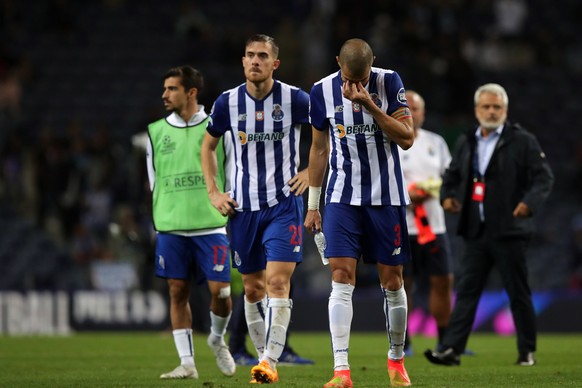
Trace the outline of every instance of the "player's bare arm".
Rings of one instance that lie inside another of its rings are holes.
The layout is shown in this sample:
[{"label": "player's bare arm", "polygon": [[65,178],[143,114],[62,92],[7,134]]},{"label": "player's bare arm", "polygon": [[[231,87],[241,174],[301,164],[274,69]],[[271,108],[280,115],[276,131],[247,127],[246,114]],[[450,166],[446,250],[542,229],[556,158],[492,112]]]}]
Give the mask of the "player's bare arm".
[{"label": "player's bare arm", "polygon": [[[310,196],[311,194],[311,190],[321,190],[323,180],[327,166],[327,162],[329,154],[329,134],[328,130],[321,131],[315,128],[312,128],[312,142],[310,150],[308,171],[309,169],[309,176]],[[310,231],[321,231],[321,215],[318,208],[318,204],[312,208],[308,203],[308,210],[305,219],[304,226]]]},{"label": "player's bare arm", "polygon": [[314,210],[308,210],[305,217],[304,225],[307,230],[312,233],[318,232],[322,231],[322,221],[321,214],[318,208]]},{"label": "player's bare arm", "polygon": [[414,141],[414,133],[412,117],[408,107],[402,107],[395,111],[391,116],[387,114],[379,107],[375,104],[368,92],[360,82],[355,83],[350,81],[345,81],[342,87],[342,92],[344,97],[363,106],[374,118],[376,122],[387,136],[405,150],[411,147]]},{"label": "player's bare arm", "polygon": [[207,133],[206,133],[202,143],[201,152],[201,163],[209,197],[212,204],[222,215],[229,216],[234,216],[235,212],[234,208],[238,206],[236,201],[227,194],[221,191],[216,183],[217,179],[217,173],[218,169],[217,162],[216,149],[219,142],[219,138],[216,138]]},{"label": "player's bare arm", "polygon": [[312,143],[310,149],[308,171],[309,169],[309,186],[321,187],[327,166],[327,161],[328,161],[330,145],[329,144],[329,131],[327,130],[321,131],[315,128],[312,128]]}]

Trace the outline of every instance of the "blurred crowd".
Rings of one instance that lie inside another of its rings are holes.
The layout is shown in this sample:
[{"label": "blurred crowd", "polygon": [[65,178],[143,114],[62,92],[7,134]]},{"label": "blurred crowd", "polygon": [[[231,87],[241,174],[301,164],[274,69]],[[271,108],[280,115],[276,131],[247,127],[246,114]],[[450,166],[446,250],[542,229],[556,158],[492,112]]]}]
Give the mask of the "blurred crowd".
[{"label": "blurred crowd", "polygon": [[[563,1],[559,7],[541,0],[414,0],[407,2],[372,0],[359,7],[345,0],[297,0],[281,6],[266,0],[252,2],[171,0],[159,4],[134,0],[52,0],[27,2],[0,0],[0,202],[32,221],[69,255],[72,265],[82,269],[88,288],[91,284],[90,266],[95,262],[129,262],[136,268],[140,287],[152,287],[152,243],[155,236],[151,226],[149,195],[143,150],[131,137],[146,130],[147,123],[165,115],[161,105],[162,76],[167,68],[188,62],[204,73],[207,86],[202,98],[207,110],[220,92],[243,82],[240,59],[247,36],[259,32],[274,35],[280,46],[282,64],[275,77],[309,91],[315,81],[338,68],[334,58],[342,42],[354,36],[369,40],[379,66],[398,70],[407,88],[419,91],[427,100],[427,124],[446,138],[451,148],[459,131],[473,125],[472,93],[481,82],[510,79],[513,74],[551,73],[580,79],[582,66],[582,38],[577,24],[582,8],[576,0]],[[559,243],[564,267],[558,275],[573,273],[572,277],[545,283],[540,277],[533,287],[582,286],[582,260],[580,255],[581,201],[565,192],[581,185],[556,183],[560,204],[565,200],[571,215],[578,213],[569,225],[570,244],[549,232],[540,239],[549,244]],[[582,141],[578,138],[570,145],[575,162],[569,182],[582,175]],[[298,274],[298,283],[307,287],[325,284],[307,273],[317,261],[307,259]],[[545,129],[554,130],[551,119],[541,124],[533,114],[522,119],[530,130],[543,137]],[[86,69],[65,55],[82,52],[101,67]],[[133,57],[123,62],[123,47],[112,53],[105,49],[121,44],[136,45]],[[562,91],[548,88],[547,95],[552,101],[529,101],[540,105],[555,104]],[[510,119],[513,99],[524,98],[517,85],[505,85],[510,93]],[[552,147],[561,143],[543,144],[552,163]],[[559,130],[576,131],[576,120]],[[314,254],[310,241],[306,246],[307,256]],[[309,146],[302,149],[304,159]],[[75,107],[87,100],[80,110]]]}]

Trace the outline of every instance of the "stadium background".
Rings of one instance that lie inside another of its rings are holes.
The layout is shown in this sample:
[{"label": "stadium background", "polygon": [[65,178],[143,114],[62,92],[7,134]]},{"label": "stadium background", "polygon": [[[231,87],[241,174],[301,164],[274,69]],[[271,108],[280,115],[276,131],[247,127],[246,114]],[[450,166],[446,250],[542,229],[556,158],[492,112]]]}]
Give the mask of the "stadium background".
[{"label": "stadium background", "polygon": [[[165,115],[161,102],[162,76],[169,67],[189,63],[204,72],[207,87],[200,100],[208,110],[219,93],[243,82],[241,59],[245,39],[253,33],[267,33],[278,39],[282,63],[275,77],[309,91],[312,83],[336,69],[335,56],[342,42],[351,37],[367,38],[375,51],[377,66],[398,70],[406,87],[420,92],[427,101],[426,127],[443,135],[452,149],[459,132],[474,125],[471,93],[483,82],[499,82],[509,91],[509,119],[521,123],[538,137],[556,174],[555,190],[538,219],[538,231],[531,245],[531,280],[542,331],[579,331],[582,326],[582,153],[580,94],[582,83],[582,31],[576,22],[582,19],[582,4],[575,0],[548,2],[541,0],[418,0],[407,2],[372,0],[358,7],[345,0],[298,0],[282,6],[266,0],[236,1],[43,0],[28,1],[0,0],[0,334],[59,333],[87,329],[156,329],[168,327],[164,283],[153,277],[153,241],[144,157],[138,139],[148,123]],[[328,271],[322,267],[309,235],[305,233],[305,257],[295,276],[295,307],[293,327],[298,330],[325,330],[326,316],[321,316],[329,285]],[[482,329],[511,334],[511,321],[498,276],[493,274],[476,325]],[[381,313],[375,272],[360,266],[355,305]],[[430,334],[420,299],[410,326]],[[205,312],[204,289],[198,288],[193,304]],[[355,329],[374,330],[369,321],[354,320]],[[307,130],[302,154],[305,162],[310,138]],[[203,331],[206,324],[203,317],[194,324]],[[455,240],[456,255],[461,243]]]}]

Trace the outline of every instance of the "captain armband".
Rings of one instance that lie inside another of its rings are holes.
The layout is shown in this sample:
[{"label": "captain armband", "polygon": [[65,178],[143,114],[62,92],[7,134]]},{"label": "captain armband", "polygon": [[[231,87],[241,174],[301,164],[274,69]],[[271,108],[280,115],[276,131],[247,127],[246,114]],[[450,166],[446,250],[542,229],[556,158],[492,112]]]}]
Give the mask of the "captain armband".
[{"label": "captain armband", "polygon": [[319,208],[320,199],[321,193],[322,188],[320,187],[309,186],[308,203],[308,210],[318,210]]},{"label": "captain armband", "polygon": [[410,109],[406,107],[402,107],[393,113],[392,113],[391,117],[399,121],[403,121],[404,120],[412,117],[412,115]]}]

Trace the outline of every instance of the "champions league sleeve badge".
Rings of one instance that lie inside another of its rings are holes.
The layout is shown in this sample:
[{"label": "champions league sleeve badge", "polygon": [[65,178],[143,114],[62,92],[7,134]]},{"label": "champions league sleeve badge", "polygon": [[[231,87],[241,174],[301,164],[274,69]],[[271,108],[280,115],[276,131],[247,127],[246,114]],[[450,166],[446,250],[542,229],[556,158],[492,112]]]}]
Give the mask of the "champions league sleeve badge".
[{"label": "champions league sleeve badge", "polygon": [[397,94],[397,100],[402,104],[408,103],[407,102],[406,96],[405,94],[405,90],[404,88],[400,88]]}]

